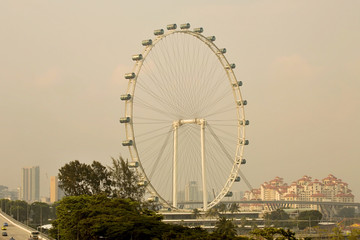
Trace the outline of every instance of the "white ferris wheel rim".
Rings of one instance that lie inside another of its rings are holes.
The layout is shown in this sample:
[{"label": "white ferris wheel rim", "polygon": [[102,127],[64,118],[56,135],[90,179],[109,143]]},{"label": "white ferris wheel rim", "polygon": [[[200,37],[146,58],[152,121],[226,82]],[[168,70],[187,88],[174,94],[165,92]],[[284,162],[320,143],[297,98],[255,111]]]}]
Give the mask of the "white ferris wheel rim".
[{"label": "white ferris wheel rim", "polygon": [[236,152],[233,157],[233,162],[231,170],[227,179],[222,189],[213,200],[208,203],[203,209],[209,209],[218,204],[229,191],[236,178],[238,175],[244,151],[245,139],[245,117],[244,106],[247,102],[243,100],[240,90],[239,85],[231,65],[226,58],[223,51],[215,45],[211,38],[212,37],[206,37],[199,32],[192,31],[188,29],[179,29],[181,30],[172,29],[163,34],[157,35],[150,45],[146,46],[141,55],[134,55],[133,60],[136,62],[133,68],[134,78],[129,79],[127,94],[131,96],[130,99],[125,100],[125,117],[129,117],[130,121],[125,123],[126,140],[132,140],[132,144],[128,146],[130,154],[131,160],[134,163],[138,163],[139,167],[137,168],[140,174],[146,183],[147,190],[154,196],[158,197],[161,203],[166,207],[176,209],[176,207],[171,206],[170,202],[162,197],[162,196],[153,185],[142,165],[141,157],[139,154],[136,142],[133,123],[134,116],[133,114],[134,104],[133,100],[136,96],[135,91],[138,78],[141,74],[142,67],[144,62],[155,46],[164,39],[175,34],[186,34],[199,40],[209,48],[218,59],[222,67],[225,72],[233,92],[234,100],[234,105],[236,106],[238,126],[237,127],[237,135],[238,140],[236,144]]}]

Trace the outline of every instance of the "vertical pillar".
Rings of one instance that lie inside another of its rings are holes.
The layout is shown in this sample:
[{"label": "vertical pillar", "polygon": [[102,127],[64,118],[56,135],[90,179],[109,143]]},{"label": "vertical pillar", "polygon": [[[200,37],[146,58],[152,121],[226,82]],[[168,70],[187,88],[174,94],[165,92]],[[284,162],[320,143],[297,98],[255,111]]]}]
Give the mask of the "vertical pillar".
[{"label": "vertical pillar", "polygon": [[173,207],[177,208],[177,149],[178,131],[179,124],[178,122],[174,122],[173,125],[173,149],[174,147],[173,152]]},{"label": "vertical pillar", "polygon": [[203,119],[202,118],[200,122],[201,126],[201,156],[202,174],[202,180],[203,198],[203,207],[204,211],[207,211],[207,202],[208,204],[207,197],[206,179],[205,166],[205,127],[206,121]]}]

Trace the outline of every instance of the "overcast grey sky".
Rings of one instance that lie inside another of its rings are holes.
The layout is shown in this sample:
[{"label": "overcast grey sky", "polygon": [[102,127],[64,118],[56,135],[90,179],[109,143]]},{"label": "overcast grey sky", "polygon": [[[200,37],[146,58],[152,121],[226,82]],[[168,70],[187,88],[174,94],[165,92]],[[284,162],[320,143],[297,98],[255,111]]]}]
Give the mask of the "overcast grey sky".
[{"label": "overcast grey sky", "polygon": [[216,45],[227,48],[227,59],[237,64],[236,77],[244,82],[242,90],[243,97],[248,100],[246,115],[252,124],[246,129],[250,145],[244,150],[248,163],[242,170],[254,187],[277,176],[290,183],[306,174],[321,180],[330,173],[350,184],[357,201],[360,201],[359,165],[360,149],[359,145],[360,127],[360,0],[338,1],[333,0],[269,1],[258,0],[192,1],[89,1],[1,0],[0,5],[0,157],[1,161],[0,184],[15,188],[20,185],[20,167],[39,165],[41,170],[41,195],[48,195],[50,176],[56,175],[59,168],[69,161],[77,159],[87,163],[97,160],[109,166],[111,156],[128,156],[127,150],[121,146],[124,128],[118,122],[124,111],[119,95],[126,92],[126,82],[122,76],[133,68],[131,55],[142,51],[141,40],[153,37],[152,30],[164,27],[170,23],[191,23],[192,27],[202,26],[208,34],[217,36]]}]

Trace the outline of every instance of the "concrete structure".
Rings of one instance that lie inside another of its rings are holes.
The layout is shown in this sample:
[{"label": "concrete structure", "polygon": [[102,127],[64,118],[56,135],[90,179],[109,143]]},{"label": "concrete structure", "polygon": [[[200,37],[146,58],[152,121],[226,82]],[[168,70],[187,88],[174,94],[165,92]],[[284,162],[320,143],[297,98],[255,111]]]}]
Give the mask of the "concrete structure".
[{"label": "concrete structure", "polygon": [[[337,178],[334,175],[330,174],[328,176],[320,181],[319,179],[312,180],[312,177],[306,175],[288,185],[284,183],[283,178],[277,177],[268,182],[264,182],[260,187],[260,189],[254,189],[250,192],[246,192],[244,198],[248,200],[277,201],[294,201],[301,202],[299,201],[307,202],[337,202],[354,203],[354,196],[348,186],[348,184]],[[316,210],[320,210],[319,205],[301,204],[293,204],[288,207],[297,208],[310,208]]]},{"label": "concrete structure", "polygon": [[56,176],[51,176],[50,179],[50,203],[53,203],[59,200],[58,182],[58,177]]},{"label": "concrete structure", "polygon": [[39,166],[33,166],[35,167],[26,168],[22,168],[21,171],[21,180],[20,199],[29,202],[39,201],[40,199],[40,170]]}]

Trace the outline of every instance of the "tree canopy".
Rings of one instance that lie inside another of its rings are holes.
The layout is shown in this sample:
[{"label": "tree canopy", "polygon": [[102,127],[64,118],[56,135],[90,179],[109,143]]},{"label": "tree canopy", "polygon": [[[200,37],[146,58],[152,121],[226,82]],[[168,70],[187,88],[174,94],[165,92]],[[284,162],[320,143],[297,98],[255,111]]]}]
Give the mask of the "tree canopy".
[{"label": "tree canopy", "polygon": [[109,198],[104,195],[84,195],[80,196],[69,196],[60,201],[57,211],[58,218],[53,222],[53,227],[50,234],[54,237],[60,236],[60,239],[66,240],[81,239],[95,240],[105,236],[107,240],[116,239],[175,239],[208,239],[209,235],[205,230],[198,228],[189,228],[177,225],[172,225],[161,222],[162,216],[142,207],[139,203],[130,199],[114,198]]},{"label": "tree canopy", "polygon": [[91,164],[80,163],[78,160],[71,161],[59,169],[59,186],[64,192],[66,196],[94,195],[103,194],[110,197],[128,198],[139,201],[143,198],[144,192],[144,186],[138,186],[139,178],[135,171],[130,170],[126,161],[121,157],[117,158],[112,158],[112,166],[110,167],[103,166],[100,162],[95,161]]},{"label": "tree canopy", "polygon": [[307,227],[312,227],[317,226],[321,219],[322,219],[322,215],[319,211],[315,210],[311,210],[307,211],[304,211],[299,213],[298,220],[301,220],[298,225],[301,230],[306,228]]}]

